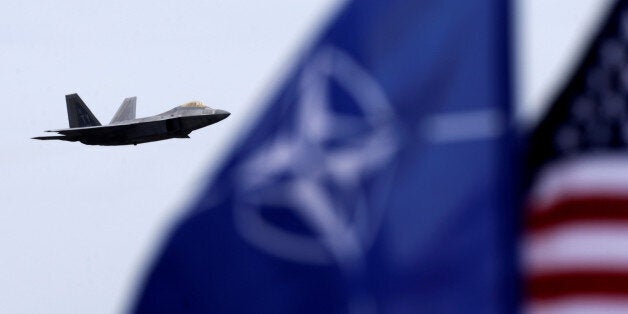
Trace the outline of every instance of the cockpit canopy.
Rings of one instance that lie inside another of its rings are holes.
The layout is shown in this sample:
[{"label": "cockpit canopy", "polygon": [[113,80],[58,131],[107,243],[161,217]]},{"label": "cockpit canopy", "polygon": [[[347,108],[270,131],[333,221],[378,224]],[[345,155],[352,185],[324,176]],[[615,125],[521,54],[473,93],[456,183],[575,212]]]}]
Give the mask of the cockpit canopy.
[{"label": "cockpit canopy", "polygon": [[201,102],[199,101],[192,101],[187,103],[186,103],[180,106],[180,107],[187,108],[209,108]]}]

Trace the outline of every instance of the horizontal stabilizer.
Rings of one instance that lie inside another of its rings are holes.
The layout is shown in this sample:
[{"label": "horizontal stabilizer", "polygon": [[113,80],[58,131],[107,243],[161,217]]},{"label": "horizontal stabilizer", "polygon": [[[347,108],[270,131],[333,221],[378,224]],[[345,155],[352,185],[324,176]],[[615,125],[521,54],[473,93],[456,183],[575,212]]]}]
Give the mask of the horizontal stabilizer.
[{"label": "horizontal stabilizer", "polygon": [[135,119],[136,113],[136,97],[131,97],[129,98],[125,98],[123,102],[115,114],[110,123],[110,124]]},{"label": "horizontal stabilizer", "polygon": [[31,139],[44,140],[63,140],[70,141],[74,141],[76,140],[71,140],[69,137],[65,136],[42,136],[40,137],[34,137]]}]

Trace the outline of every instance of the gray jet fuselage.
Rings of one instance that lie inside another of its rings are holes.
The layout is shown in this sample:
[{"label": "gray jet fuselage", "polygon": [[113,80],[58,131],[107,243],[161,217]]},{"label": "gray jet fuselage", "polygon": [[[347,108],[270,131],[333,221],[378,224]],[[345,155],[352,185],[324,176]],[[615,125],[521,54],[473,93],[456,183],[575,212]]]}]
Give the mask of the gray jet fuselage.
[{"label": "gray jet fuselage", "polygon": [[37,137],[33,139],[76,141],[89,145],[105,145],[103,146],[137,144],[173,138],[188,138],[191,132],[220,121],[228,117],[230,113],[223,110],[210,108],[199,102],[191,102],[174,108],[158,115],[135,119],[135,97],[126,99],[114,117],[111,123],[107,125],[101,125],[88,108],[76,94],[66,96],[70,128],[48,131],[62,134],[59,136]]}]

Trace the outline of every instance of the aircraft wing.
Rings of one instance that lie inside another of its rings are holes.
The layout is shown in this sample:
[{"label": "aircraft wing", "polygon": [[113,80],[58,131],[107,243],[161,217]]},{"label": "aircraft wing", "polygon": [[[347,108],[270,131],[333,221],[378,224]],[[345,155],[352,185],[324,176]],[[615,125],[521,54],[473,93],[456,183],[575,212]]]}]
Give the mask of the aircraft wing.
[{"label": "aircraft wing", "polygon": [[160,128],[163,123],[163,120],[156,120],[152,121],[125,123],[102,126],[96,126],[73,128],[53,130],[49,130],[45,132],[53,132],[68,136],[78,136],[85,137],[101,136],[105,137],[112,136],[117,136],[124,133],[137,131],[140,130],[149,130],[155,128]]},{"label": "aircraft wing", "polygon": [[57,133],[68,136],[78,135],[93,136],[104,135],[109,134],[113,132],[117,132],[124,131],[133,127],[134,124],[119,124],[121,125],[105,126],[84,127],[64,129],[52,130],[48,130],[45,132],[52,132]]}]

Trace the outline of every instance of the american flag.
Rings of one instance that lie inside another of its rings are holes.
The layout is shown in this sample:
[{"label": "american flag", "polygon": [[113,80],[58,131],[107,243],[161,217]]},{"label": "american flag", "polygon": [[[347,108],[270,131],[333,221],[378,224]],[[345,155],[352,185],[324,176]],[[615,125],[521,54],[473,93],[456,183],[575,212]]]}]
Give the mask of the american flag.
[{"label": "american flag", "polygon": [[523,245],[523,267],[525,282],[525,313],[628,313],[628,150],[628,14],[628,1],[621,0],[614,5],[574,74],[561,91],[548,112],[531,136],[528,161],[531,175],[527,181],[531,187],[527,205],[527,215]]}]

